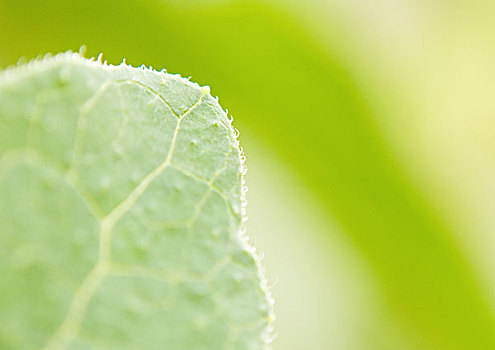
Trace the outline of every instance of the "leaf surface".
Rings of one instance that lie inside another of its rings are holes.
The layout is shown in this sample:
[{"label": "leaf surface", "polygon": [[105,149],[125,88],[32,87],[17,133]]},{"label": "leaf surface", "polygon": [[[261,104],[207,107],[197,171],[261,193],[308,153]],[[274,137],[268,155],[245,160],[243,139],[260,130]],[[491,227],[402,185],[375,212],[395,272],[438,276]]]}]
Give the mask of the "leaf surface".
[{"label": "leaf surface", "polygon": [[230,120],[206,87],[200,87],[179,76],[125,65],[107,66],[70,52],[5,71],[0,76],[0,314],[0,349],[64,349],[262,349],[267,346],[272,310],[258,261],[243,234],[245,191],[243,158]]}]

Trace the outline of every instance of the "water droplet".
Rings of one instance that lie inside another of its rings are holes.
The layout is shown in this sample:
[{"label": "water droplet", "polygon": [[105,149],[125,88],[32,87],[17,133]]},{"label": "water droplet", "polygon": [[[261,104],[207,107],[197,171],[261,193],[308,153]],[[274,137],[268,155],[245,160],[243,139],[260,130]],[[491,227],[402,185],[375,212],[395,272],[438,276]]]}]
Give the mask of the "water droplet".
[{"label": "water droplet", "polygon": [[133,173],[132,171],[131,177],[131,181],[135,184],[140,182],[141,180],[141,175],[138,171],[134,171]]},{"label": "water droplet", "polygon": [[216,238],[219,237],[222,231],[222,229],[220,228],[214,228],[212,231],[212,236]]},{"label": "water droplet", "polygon": [[87,234],[85,230],[80,228],[77,228],[74,232],[73,236],[76,244],[79,246],[81,246],[84,244]]},{"label": "water droplet", "polygon": [[60,73],[58,79],[58,84],[62,86],[68,84],[70,80],[71,76],[70,71],[67,69],[63,69]]},{"label": "water droplet", "polygon": [[235,214],[238,215],[239,215],[241,211],[241,207],[240,207],[239,203],[235,202],[233,203],[232,204],[232,208]]},{"label": "water droplet", "polygon": [[115,151],[116,158],[122,158],[122,157],[124,153],[124,149],[121,145],[117,143],[113,143],[112,145],[113,147],[114,153]]},{"label": "water droplet", "polygon": [[51,178],[44,178],[42,182],[42,185],[44,189],[48,190],[52,190],[56,188],[55,183],[55,181]]},{"label": "water droplet", "polygon": [[197,315],[194,319],[194,327],[199,330],[205,329],[208,326],[209,322],[208,317],[205,315]]},{"label": "water droplet", "polygon": [[102,177],[99,182],[99,186],[100,190],[108,190],[111,186],[112,182],[112,178],[110,176],[106,175]]},{"label": "water droplet", "polygon": [[244,278],[243,274],[241,272],[238,272],[234,273],[233,277],[235,282],[241,282]]},{"label": "water droplet", "polygon": [[141,314],[146,312],[145,307],[142,300],[138,297],[134,296],[129,296],[125,301],[126,308],[130,313],[135,314]]}]

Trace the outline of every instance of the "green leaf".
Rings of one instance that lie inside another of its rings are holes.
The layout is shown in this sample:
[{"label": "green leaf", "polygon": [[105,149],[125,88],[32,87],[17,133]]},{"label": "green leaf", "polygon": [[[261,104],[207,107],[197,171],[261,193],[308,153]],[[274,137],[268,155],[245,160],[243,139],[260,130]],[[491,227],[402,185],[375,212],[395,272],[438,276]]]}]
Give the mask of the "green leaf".
[{"label": "green leaf", "polygon": [[0,349],[189,349],[262,349],[267,347],[273,317],[271,303],[259,263],[243,234],[245,191],[243,156],[230,120],[206,87],[201,87],[178,76],[143,68],[136,69],[124,64],[112,66],[86,59],[77,54],[67,53],[4,71],[0,76],[0,322]]}]

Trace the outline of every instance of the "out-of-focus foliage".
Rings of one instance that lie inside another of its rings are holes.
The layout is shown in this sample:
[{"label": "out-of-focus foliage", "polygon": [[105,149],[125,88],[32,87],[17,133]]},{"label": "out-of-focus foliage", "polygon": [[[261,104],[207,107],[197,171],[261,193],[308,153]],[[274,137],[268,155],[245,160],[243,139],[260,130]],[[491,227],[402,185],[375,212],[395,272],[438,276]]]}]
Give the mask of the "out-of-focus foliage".
[{"label": "out-of-focus foliage", "polygon": [[[452,5],[442,1],[421,3],[382,1],[376,6],[365,6],[360,2],[270,2],[233,0],[229,1],[108,1],[80,2],[46,1],[41,3],[3,0],[0,4],[0,64],[14,63],[19,55],[30,57],[42,52],[75,49],[86,43],[90,56],[103,51],[110,61],[118,63],[124,55],[129,63],[150,65],[192,75],[194,79],[212,86],[214,94],[222,97],[222,104],[234,111],[239,127],[278,155],[288,169],[295,172],[315,195],[323,215],[332,217],[343,234],[366,262],[367,271],[377,282],[377,292],[385,302],[383,316],[387,321],[357,328],[353,336],[362,338],[365,349],[383,349],[383,336],[391,336],[418,349],[495,349],[494,304],[489,295],[494,289],[486,271],[495,271],[488,257],[491,248],[475,249],[487,245],[487,231],[494,226],[488,215],[495,201],[482,197],[493,192],[494,183],[482,174],[492,174],[492,155],[471,144],[481,141],[490,150],[490,117],[493,110],[486,103],[494,78],[491,51],[485,47],[494,33],[489,21],[492,8],[480,2],[478,10],[459,3]],[[465,138],[470,113],[479,125],[474,132],[483,137]],[[296,336],[297,330],[293,334],[281,333],[280,338]],[[304,303],[304,299],[294,299],[293,303]],[[326,279],[323,268],[319,278]]]}]

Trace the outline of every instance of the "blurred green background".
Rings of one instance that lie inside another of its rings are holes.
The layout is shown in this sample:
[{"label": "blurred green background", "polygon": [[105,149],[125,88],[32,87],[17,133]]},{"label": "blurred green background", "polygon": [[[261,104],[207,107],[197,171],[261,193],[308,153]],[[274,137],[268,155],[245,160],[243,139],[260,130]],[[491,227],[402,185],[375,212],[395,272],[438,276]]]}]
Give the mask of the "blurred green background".
[{"label": "blurred green background", "polygon": [[273,285],[277,311],[275,350],[308,349],[368,349],[495,350],[495,102],[495,5],[492,1],[400,0],[228,0],[14,1],[0,0],[0,67],[16,63],[19,57],[31,58],[47,52],[54,53],[86,45],[88,58],[103,51],[105,60],[118,65],[124,56],[129,64],[151,66],[187,76],[203,85],[210,85],[221,104],[233,114],[249,161],[249,233],[265,257],[266,273]]}]

